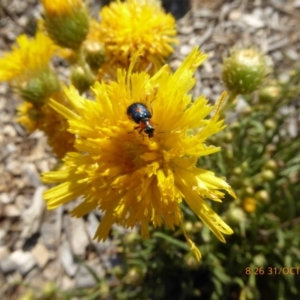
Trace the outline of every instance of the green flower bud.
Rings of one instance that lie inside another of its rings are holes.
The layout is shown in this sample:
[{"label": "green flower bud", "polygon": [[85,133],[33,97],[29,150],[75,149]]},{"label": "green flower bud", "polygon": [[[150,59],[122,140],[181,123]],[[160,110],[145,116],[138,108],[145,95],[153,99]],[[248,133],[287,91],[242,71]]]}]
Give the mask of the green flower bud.
[{"label": "green flower bud", "polygon": [[194,226],[192,222],[188,221],[187,220],[184,224],[184,228],[187,234],[191,233],[193,232],[193,228]]},{"label": "green flower bud", "polygon": [[75,50],[79,48],[86,37],[88,33],[89,29],[89,19],[87,9],[84,4],[81,0],[63,1],[60,2],[59,5],[57,1],[46,0],[42,0],[44,6],[45,12],[45,19],[44,24],[48,34],[54,42],[62,47],[74,49]]},{"label": "green flower bud", "polygon": [[255,266],[260,267],[264,267],[266,265],[267,261],[264,255],[260,254],[257,254],[257,255],[253,257],[253,262]]},{"label": "green flower bud", "polygon": [[130,232],[125,235],[123,240],[125,245],[129,246],[137,242],[139,238],[139,235],[137,233],[133,232]]},{"label": "green flower bud", "polygon": [[19,298],[21,300],[35,300],[36,298],[34,293],[31,289],[30,291],[28,291]]},{"label": "green flower bud", "polygon": [[249,163],[246,161],[244,161],[241,165],[242,170],[247,171],[249,168]]},{"label": "green flower bud", "polygon": [[54,282],[47,282],[44,286],[42,290],[42,293],[44,297],[48,297],[49,299],[54,298],[55,298],[55,293],[56,295],[57,288]]},{"label": "green flower bud", "polygon": [[241,111],[240,113],[244,116],[247,116],[251,114],[253,110],[250,106],[245,106]]},{"label": "green flower bud", "polygon": [[125,282],[128,284],[134,285],[138,285],[143,282],[144,276],[142,269],[139,267],[131,267],[128,272],[124,278]]},{"label": "green flower bud", "polygon": [[100,297],[98,298],[103,299],[108,299],[109,297],[110,288],[107,282],[103,281],[102,280],[100,287]]},{"label": "green flower bud", "polygon": [[84,53],[87,64],[88,63],[92,70],[98,70],[102,64],[105,60],[105,51],[103,45],[97,42],[91,41],[84,43],[83,53]]},{"label": "green flower bud", "polygon": [[244,191],[245,193],[245,194],[249,195],[253,195],[254,194],[254,190],[253,187],[249,186],[247,186]]},{"label": "green flower bud", "polygon": [[226,220],[231,224],[236,225],[240,223],[245,221],[246,218],[245,215],[244,211],[241,208],[237,207],[233,207],[229,209],[226,214]]},{"label": "green flower bud", "polygon": [[251,178],[244,178],[243,181],[243,186],[245,187],[252,186],[253,182],[253,179]]},{"label": "green flower bud", "polygon": [[233,133],[229,131],[228,132],[227,131],[223,137],[224,141],[227,142],[231,142],[233,139]]},{"label": "green flower bud", "polygon": [[194,224],[194,230],[195,232],[199,232],[201,229],[202,231],[203,225],[200,221],[196,221]]},{"label": "green flower bud", "polygon": [[265,190],[261,190],[257,192],[256,191],[255,198],[256,200],[264,204],[268,204],[270,200],[270,198],[269,193]]},{"label": "green flower bud", "polygon": [[227,156],[229,159],[233,159],[234,155],[233,153],[233,149],[231,148],[229,148],[225,150],[227,152],[225,152]]},{"label": "green flower bud", "polygon": [[263,171],[262,170],[261,175],[263,180],[267,181],[271,181],[275,179],[275,175],[272,170],[267,169]]},{"label": "green flower bud", "polygon": [[275,129],[277,125],[275,121],[271,119],[268,119],[264,122],[264,126],[268,129],[273,130]]},{"label": "green flower bud", "polygon": [[262,103],[270,103],[275,102],[280,99],[282,91],[282,87],[280,86],[279,82],[274,82],[269,85],[262,87],[259,91],[259,102]]},{"label": "green flower bud", "polygon": [[123,278],[125,274],[125,271],[123,267],[119,266],[115,266],[111,271],[112,275],[113,274],[119,279]]},{"label": "green flower bud", "polygon": [[258,89],[266,75],[269,73],[270,69],[267,65],[267,58],[261,53],[255,49],[252,48],[248,49],[244,49],[236,50],[232,53],[230,57],[224,59],[223,67],[222,72],[222,78],[229,91],[230,91],[236,94],[248,94],[253,92]]},{"label": "green flower bud", "polygon": [[237,175],[241,175],[242,173],[242,168],[240,167],[235,167],[233,170],[233,174]]},{"label": "green flower bud", "polygon": [[84,67],[78,66],[73,67],[71,70],[71,74],[70,78],[72,83],[80,93],[86,92],[95,81],[95,77],[92,72],[90,68],[86,63]]},{"label": "green flower bud", "polygon": [[192,253],[188,253],[184,258],[184,262],[187,268],[191,270],[193,270],[198,269],[200,264],[199,262]]},{"label": "green flower bud", "polygon": [[278,166],[276,161],[272,159],[269,159],[266,163],[265,162],[264,169],[268,169],[273,171],[277,170],[277,168]]},{"label": "green flower bud", "polygon": [[24,87],[19,88],[18,92],[23,99],[37,106],[43,105],[48,98],[52,95],[60,90],[60,84],[58,79],[56,75],[49,70],[46,70],[37,77],[34,77],[29,80]]}]

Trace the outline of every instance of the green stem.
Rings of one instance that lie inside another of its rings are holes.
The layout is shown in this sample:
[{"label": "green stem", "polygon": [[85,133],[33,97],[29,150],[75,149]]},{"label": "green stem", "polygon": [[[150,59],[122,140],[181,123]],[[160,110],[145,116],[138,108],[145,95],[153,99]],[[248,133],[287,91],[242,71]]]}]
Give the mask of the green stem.
[{"label": "green stem", "polygon": [[225,117],[225,115],[226,111],[231,109],[231,108],[235,106],[236,102],[236,98],[238,94],[234,92],[230,91],[228,94],[228,96],[224,105],[222,109],[221,110],[221,116],[224,117]]}]

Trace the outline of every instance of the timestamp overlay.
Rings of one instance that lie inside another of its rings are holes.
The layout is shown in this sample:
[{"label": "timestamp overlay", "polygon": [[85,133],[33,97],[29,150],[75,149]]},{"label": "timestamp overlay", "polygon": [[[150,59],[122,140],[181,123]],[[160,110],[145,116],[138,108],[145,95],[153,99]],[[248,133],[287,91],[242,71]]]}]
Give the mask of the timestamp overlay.
[{"label": "timestamp overlay", "polygon": [[300,275],[300,266],[298,267],[246,267],[245,270],[245,274],[248,275],[293,275]]}]

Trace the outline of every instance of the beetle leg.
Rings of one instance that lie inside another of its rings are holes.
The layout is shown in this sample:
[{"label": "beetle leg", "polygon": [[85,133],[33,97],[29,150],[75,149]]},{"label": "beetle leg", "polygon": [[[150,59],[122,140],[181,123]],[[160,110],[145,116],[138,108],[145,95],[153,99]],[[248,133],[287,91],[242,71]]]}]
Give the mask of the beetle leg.
[{"label": "beetle leg", "polygon": [[143,128],[139,130],[139,133],[142,137],[143,135],[143,141],[145,136],[142,134],[142,131],[145,129]]},{"label": "beetle leg", "polygon": [[[134,133],[135,131],[136,130],[140,128],[140,126],[135,126],[133,131],[127,133]],[[142,130],[143,130],[143,129],[142,128]]]}]

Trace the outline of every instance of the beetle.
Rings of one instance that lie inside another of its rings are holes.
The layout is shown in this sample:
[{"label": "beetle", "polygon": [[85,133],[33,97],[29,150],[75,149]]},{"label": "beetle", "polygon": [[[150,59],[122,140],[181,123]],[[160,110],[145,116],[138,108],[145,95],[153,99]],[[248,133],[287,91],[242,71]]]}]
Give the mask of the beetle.
[{"label": "beetle", "polygon": [[127,108],[127,113],[128,117],[136,123],[140,125],[135,127],[134,126],[134,130],[139,129],[139,134],[143,134],[140,132],[144,131],[146,135],[147,134],[149,138],[153,137],[154,131],[155,130],[152,124],[153,124],[151,120],[152,115],[146,106],[142,103],[137,102],[132,104]]}]

